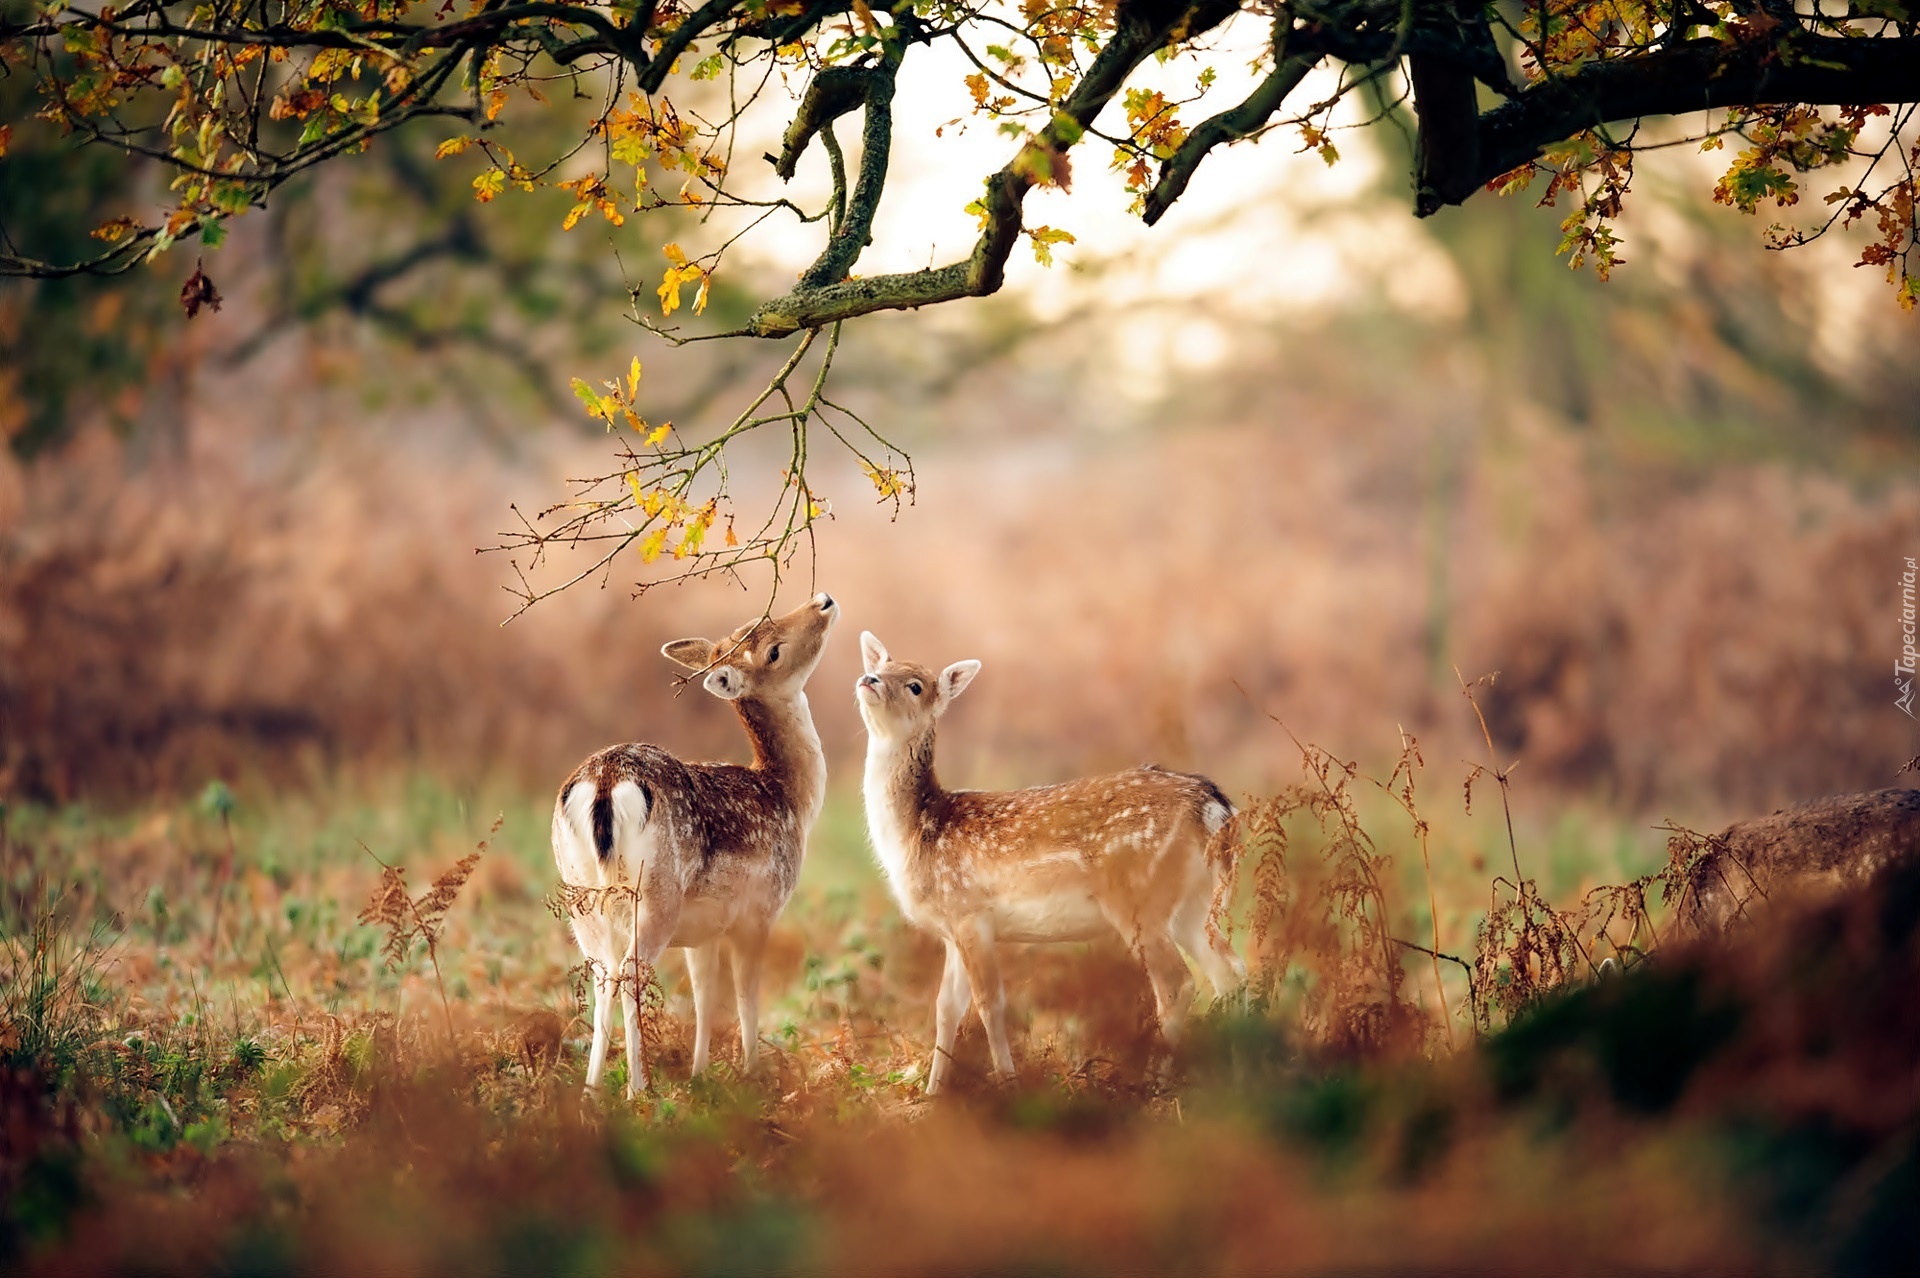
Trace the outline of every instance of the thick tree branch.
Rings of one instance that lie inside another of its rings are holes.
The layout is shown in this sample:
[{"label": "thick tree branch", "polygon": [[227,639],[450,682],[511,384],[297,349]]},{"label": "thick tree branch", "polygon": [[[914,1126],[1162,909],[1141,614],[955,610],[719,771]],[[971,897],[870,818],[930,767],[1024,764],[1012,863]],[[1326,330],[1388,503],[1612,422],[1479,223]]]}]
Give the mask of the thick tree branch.
[{"label": "thick tree branch", "polygon": [[774,162],[775,171],[784,179],[792,178],[799,158],[814,135],[829,127],[834,120],[864,103],[865,111],[860,170],[850,200],[836,220],[827,244],[818,259],[799,277],[798,290],[816,289],[843,280],[871,239],[871,227],[885,183],[891,144],[891,106],[899,57],[894,55],[873,66],[827,68],[813,79],[785,136],[780,156]]},{"label": "thick tree branch", "polygon": [[1438,54],[1419,54],[1406,60],[1418,126],[1415,161],[1416,207],[1424,210],[1463,200],[1480,185],[1470,179],[1480,169],[1480,125],[1475,78],[1462,62]]},{"label": "thick tree branch", "polygon": [[1134,0],[1117,9],[1115,31],[1053,118],[1010,163],[987,181],[981,235],[968,259],[941,267],[796,289],[759,307],[742,332],[761,337],[779,337],[880,310],[916,308],[968,296],[984,296],[997,291],[1004,279],[1004,265],[1020,233],[1023,197],[1048,169],[1034,157],[1061,153],[1072,146],[1140,64],[1157,49],[1178,38],[1191,39],[1215,27],[1237,10],[1235,0]]},{"label": "thick tree branch", "polygon": [[1158,181],[1144,199],[1143,222],[1154,225],[1183,193],[1196,169],[1214,147],[1243,139],[1260,129],[1319,61],[1319,53],[1285,55],[1286,36],[1283,29],[1276,41],[1276,65],[1248,97],[1239,104],[1202,122],[1162,165]]},{"label": "thick tree branch", "polygon": [[1408,77],[1418,121],[1415,164],[1416,205],[1463,199],[1474,189],[1455,190],[1452,183],[1478,170],[1480,148],[1477,79],[1511,98],[1516,92],[1487,24],[1486,0],[1430,0],[1409,5],[1404,18]]},{"label": "thick tree branch", "polygon": [[1920,101],[1920,37],[1890,38],[1815,37],[1797,33],[1781,41],[1735,44],[1699,38],[1656,52],[1590,63],[1574,72],[1528,87],[1507,103],[1478,117],[1478,153],[1470,167],[1434,174],[1415,211],[1423,216],[1464,200],[1479,187],[1537,157],[1545,146],[1610,123],[1718,108],[1775,104],[1856,105]]}]

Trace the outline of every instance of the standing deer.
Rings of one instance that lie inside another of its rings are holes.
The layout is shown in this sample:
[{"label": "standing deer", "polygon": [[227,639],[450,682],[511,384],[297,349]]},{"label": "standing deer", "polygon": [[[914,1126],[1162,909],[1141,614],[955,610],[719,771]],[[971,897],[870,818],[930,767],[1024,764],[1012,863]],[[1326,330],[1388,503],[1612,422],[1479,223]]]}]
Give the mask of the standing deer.
[{"label": "standing deer", "polygon": [[695,1009],[694,1075],[706,1069],[710,1030],[720,1002],[720,946],[730,950],[745,1069],[751,1071],[757,1059],[759,978],[766,938],[795,887],[807,838],[825,797],[825,758],[804,691],[840,609],[824,592],[790,614],[741,626],[724,640],[680,639],[661,648],[666,657],[703,675],[706,690],[734,705],[752,746],[751,764],[687,763],[653,744],[618,745],[599,751],[578,766],[558,792],[552,823],[553,851],[561,876],[585,907],[573,909],[572,930],[595,976],[594,1023],[586,1086],[597,1087],[605,1061],[614,993],[623,993],[629,1097],[648,1083],[641,1047],[638,996],[644,980],[669,945],[686,949]]},{"label": "standing deer", "polygon": [[871,840],[907,919],[945,940],[947,961],[936,1004],[936,1042],[926,1092],[936,1094],[949,1070],[955,1034],[972,998],[985,1028],[996,1075],[1013,1073],[995,942],[1075,942],[1116,930],[1148,971],[1162,1034],[1174,1042],[1194,988],[1181,950],[1198,961],[1218,996],[1245,981],[1246,967],[1208,918],[1225,865],[1208,852],[1235,809],[1207,778],[1147,766],[1113,775],[1009,792],[945,791],[933,768],[936,722],[981,670],[978,660],[959,661],[935,675],[928,667],[893,660],[875,635],[861,634],[864,674],[856,683],[856,699],[869,734],[863,790]]}]

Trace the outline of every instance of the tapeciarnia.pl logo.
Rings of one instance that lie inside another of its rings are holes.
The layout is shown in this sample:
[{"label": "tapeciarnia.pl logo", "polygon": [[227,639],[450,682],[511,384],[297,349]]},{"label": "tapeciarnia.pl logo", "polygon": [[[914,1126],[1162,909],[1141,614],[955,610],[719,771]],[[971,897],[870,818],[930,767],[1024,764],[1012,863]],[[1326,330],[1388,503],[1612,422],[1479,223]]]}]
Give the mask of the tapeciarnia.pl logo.
[{"label": "tapeciarnia.pl logo", "polygon": [[1916,664],[1920,651],[1916,651],[1916,561],[1915,557],[1905,557],[1905,570],[1901,578],[1901,628],[1903,645],[1895,666],[1896,707],[1911,718],[1915,718],[1915,682]]}]

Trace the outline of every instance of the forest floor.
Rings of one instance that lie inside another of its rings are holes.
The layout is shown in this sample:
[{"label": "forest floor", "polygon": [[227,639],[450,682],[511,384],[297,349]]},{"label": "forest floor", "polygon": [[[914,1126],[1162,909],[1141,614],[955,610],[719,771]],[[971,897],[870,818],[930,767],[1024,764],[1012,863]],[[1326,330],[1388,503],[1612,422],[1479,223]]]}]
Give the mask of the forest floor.
[{"label": "forest floor", "polygon": [[[835,795],[768,956],[760,1070],[742,1078],[731,1024],[721,1026],[709,1075],[688,1080],[690,1009],[682,966],[668,962],[647,1034],[655,1086],[629,1103],[617,1059],[602,1096],[583,1094],[585,974],[554,909],[543,797],[464,794],[419,778],[355,795],[208,794],[114,813],[30,807],[5,811],[0,1114],[0,1253],[15,1272],[299,1273],[365,1269],[447,1272],[1539,1272],[1887,1272],[1920,1251],[1920,1005],[1920,880],[1889,878],[1859,897],[1775,915],[1726,947],[1665,950],[1617,980],[1577,979],[1478,1026],[1454,972],[1443,1019],[1430,960],[1412,952],[1394,980],[1416,1031],[1357,1038],[1330,1033],[1338,965],[1299,964],[1252,997],[1207,1006],[1170,1059],[1154,1046],[1147,983],[1118,945],[1008,948],[1017,1082],[991,1084],[977,1025],[963,1031],[952,1095],[923,1097],[939,946],[904,923],[871,866],[852,795]],[[1559,893],[1648,871],[1658,842],[1594,819],[1579,839],[1560,828],[1524,848]],[[359,921],[386,864],[406,869],[415,898],[484,842],[432,932],[387,953],[388,930]],[[1425,895],[1417,846],[1388,837],[1392,931],[1431,940]],[[1439,874],[1443,948],[1468,952],[1490,872]],[[1250,874],[1234,907],[1244,939],[1259,887]],[[1486,854],[1447,843],[1446,865],[1467,868]]]}]

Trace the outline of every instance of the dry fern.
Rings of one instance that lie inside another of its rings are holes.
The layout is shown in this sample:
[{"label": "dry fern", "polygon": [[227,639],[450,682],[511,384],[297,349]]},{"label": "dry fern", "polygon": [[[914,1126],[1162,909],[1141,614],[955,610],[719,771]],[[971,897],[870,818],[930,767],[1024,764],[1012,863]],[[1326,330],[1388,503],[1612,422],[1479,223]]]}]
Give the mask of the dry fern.
[{"label": "dry fern", "polygon": [[[1303,779],[1251,804],[1222,831],[1231,876],[1216,894],[1212,923],[1226,931],[1227,911],[1242,866],[1251,860],[1253,879],[1249,924],[1254,987],[1271,991],[1298,961],[1311,972],[1302,1009],[1307,1032],[1324,1046],[1344,1054],[1372,1054],[1416,1041],[1427,1032],[1427,1016],[1407,996],[1399,948],[1406,944],[1391,935],[1385,884],[1391,862],[1361,823],[1353,792],[1356,781],[1367,781],[1400,798],[1420,828],[1417,809],[1412,806],[1411,770],[1418,765],[1417,744],[1403,734],[1401,757],[1387,783],[1375,781],[1351,762],[1300,740],[1272,715],[1300,752]],[[1302,815],[1314,819],[1323,841],[1318,861],[1294,871],[1290,822]]]},{"label": "dry fern", "polygon": [[440,995],[449,1036],[453,1033],[450,1005],[438,956],[438,946],[446,915],[500,829],[505,817],[497,815],[487,837],[479,842],[476,851],[465,856],[432,882],[428,890],[415,900],[409,893],[404,867],[387,864],[363,842],[360,847],[381,866],[380,882],[357,918],[364,925],[382,928],[386,934],[381,951],[390,967],[397,968],[405,964],[415,942],[424,941]]}]

